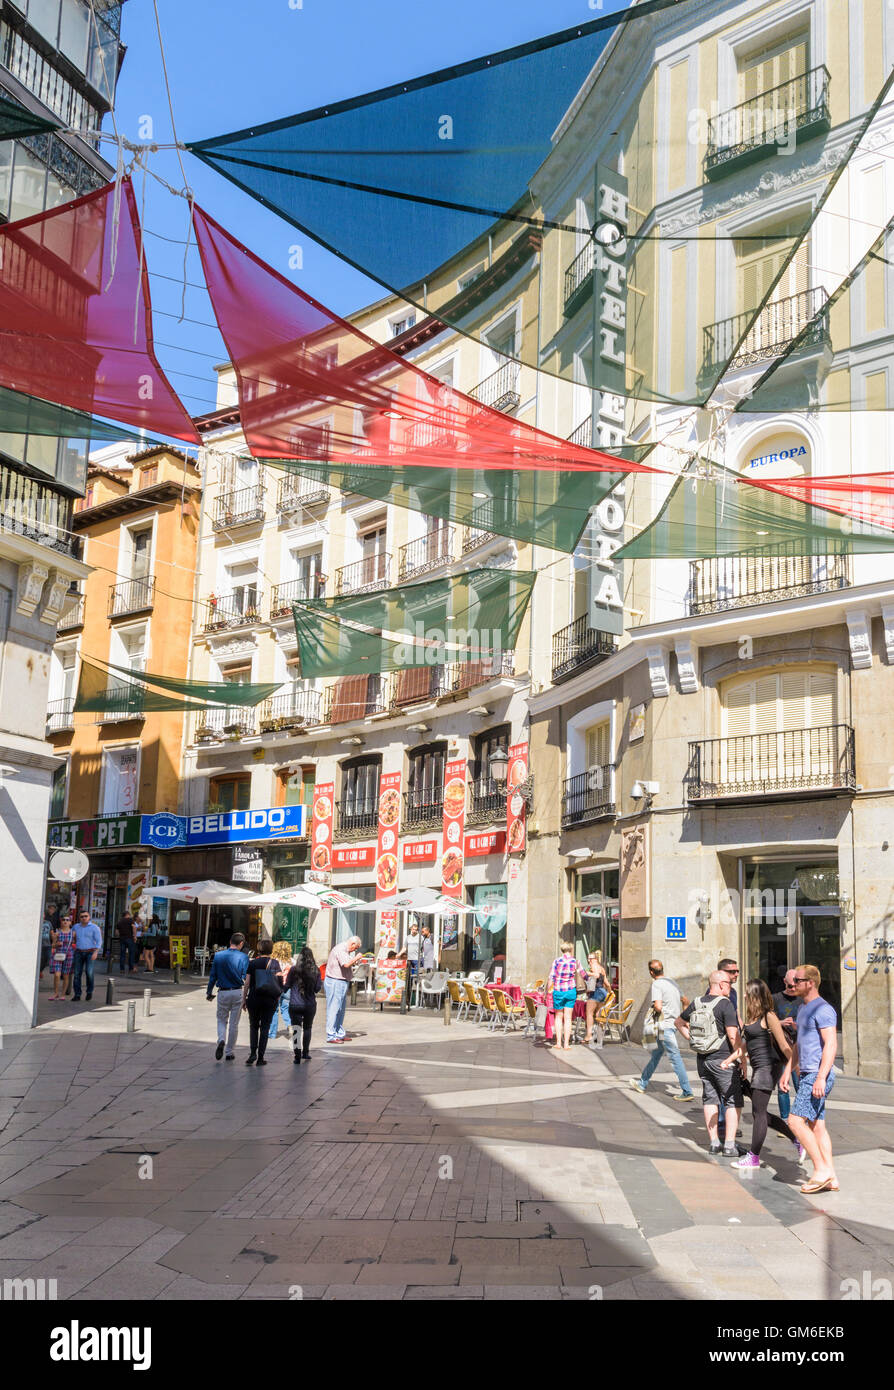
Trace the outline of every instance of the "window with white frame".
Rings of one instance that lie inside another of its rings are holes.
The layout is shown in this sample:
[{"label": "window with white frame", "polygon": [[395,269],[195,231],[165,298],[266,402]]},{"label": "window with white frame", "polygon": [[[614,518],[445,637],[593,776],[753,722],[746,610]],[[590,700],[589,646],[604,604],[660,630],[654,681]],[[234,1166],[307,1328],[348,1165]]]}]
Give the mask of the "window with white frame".
[{"label": "window with white frame", "polygon": [[131,815],[136,813],[139,805],[139,743],[108,748],[103,751],[102,774],[102,815]]}]

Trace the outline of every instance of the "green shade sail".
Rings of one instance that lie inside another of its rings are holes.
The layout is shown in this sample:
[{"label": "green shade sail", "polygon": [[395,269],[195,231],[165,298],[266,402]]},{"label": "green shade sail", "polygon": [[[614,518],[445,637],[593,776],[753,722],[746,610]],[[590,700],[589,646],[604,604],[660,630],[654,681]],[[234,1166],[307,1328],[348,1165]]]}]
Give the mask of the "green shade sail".
[{"label": "green shade sail", "polygon": [[513,649],[533,590],[536,572],[478,569],[462,574],[358,595],[296,603],[293,607],[303,677],[308,679],[368,674],[494,658]]},{"label": "green shade sail", "polygon": [[271,696],[280,688],[281,682],[266,684],[239,684],[224,682],[201,682],[162,676],[106,662],[102,667],[93,661],[82,658],[74,711],[113,713],[137,717],[147,712],[163,712],[255,706]]},{"label": "green shade sail", "polygon": [[0,140],[17,139],[30,135],[54,131],[61,128],[61,122],[47,119],[32,113],[0,90]]},{"label": "green shade sail", "polygon": [[462,470],[411,465],[382,466],[303,461],[266,460],[267,465],[287,470],[313,483],[396,505],[433,517],[458,522],[468,527],[570,553],[576,549],[591,512],[627,475],[623,473],[483,470]]},{"label": "green shade sail", "polygon": [[679,478],[655,520],[615,553],[614,560],[671,558],[690,559],[739,554],[750,549],[785,545],[789,554],[824,556],[831,546],[834,552],[871,553],[894,551],[894,531],[865,524],[845,516],[755,487],[738,475],[712,464],[710,477],[694,475]]}]

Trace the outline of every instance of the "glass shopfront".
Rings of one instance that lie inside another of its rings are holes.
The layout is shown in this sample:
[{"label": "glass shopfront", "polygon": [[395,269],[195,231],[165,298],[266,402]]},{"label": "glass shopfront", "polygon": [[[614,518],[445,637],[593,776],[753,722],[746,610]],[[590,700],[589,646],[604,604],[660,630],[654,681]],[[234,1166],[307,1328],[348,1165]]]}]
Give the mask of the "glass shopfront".
[{"label": "glass shopfront", "polygon": [[[377,915],[374,906],[368,911],[355,911],[347,912],[340,908],[335,911],[335,923],[334,944],[356,936],[361,940],[363,953],[375,954],[376,944],[376,925]],[[374,904],[376,895],[376,885],[351,885],[344,890],[359,899]]]},{"label": "glass shopfront", "polygon": [[745,945],[745,978],[763,978],[773,993],[781,989],[784,972],[801,964],[816,964],[822,976],[820,992],[835,1007],[841,1027],[841,908],[839,900],[838,871],[836,862],[770,861],[743,861],[741,866],[742,902],[742,923]]},{"label": "glass shopfront", "polygon": [[495,970],[501,970],[506,978],[506,944],[508,909],[506,884],[475,885],[471,890],[475,912],[471,919],[471,929],[469,935],[469,953],[470,963],[466,968],[472,971],[485,969],[491,979]]},{"label": "glass shopfront", "polygon": [[590,952],[599,950],[613,989],[618,992],[619,978],[619,871],[615,868],[577,873],[575,884],[575,952],[578,960],[585,966]]}]

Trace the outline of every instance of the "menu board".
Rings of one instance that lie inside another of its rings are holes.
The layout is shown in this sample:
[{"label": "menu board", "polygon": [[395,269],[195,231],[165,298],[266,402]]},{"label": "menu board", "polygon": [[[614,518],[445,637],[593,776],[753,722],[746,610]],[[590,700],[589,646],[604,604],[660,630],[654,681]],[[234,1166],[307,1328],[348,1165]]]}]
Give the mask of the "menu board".
[{"label": "menu board", "polygon": [[334,783],[317,783],[314,788],[312,810],[311,841],[311,866],[314,882],[331,882],[333,829],[334,823]]},{"label": "menu board", "polygon": [[[378,837],[376,859],[376,899],[387,897],[398,891],[398,837],[400,814],[400,804],[401,772],[382,774],[380,778],[378,820]],[[397,944],[397,911],[389,910],[379,914],[378,923],[377,955],[382,956],[390,949],[395,949]]]},{"label": "menu board", "polygon": [[523,854],[526,849],[526,827],[527,807],[525,799],[518,793],[517,788],[528,779],[528,743],[522,743],[511,746],[508,751],[507,792],[507,833],[506,846],[509,854]]},{"label": "menu board", "polygon": [[444,778],[443,813],[442,892],[449,897],[461,898],[463,891],[464,863],[463,838],[466,809],[466,758],[446,763]]},{"label": "menu board", "polygon": [[127,906],[130,913],[136,917],[145,911],[144,897],[149,889],[150,881],[148,870],[143,869],[129,870],[127,877]]},{"label": "menu board", "polygon": [[381,957],[377,962],[376,981],[376,1003],[401,1003],[406,986],[407,974],[407,964],[398,965],[396,959],[390,962]]}]

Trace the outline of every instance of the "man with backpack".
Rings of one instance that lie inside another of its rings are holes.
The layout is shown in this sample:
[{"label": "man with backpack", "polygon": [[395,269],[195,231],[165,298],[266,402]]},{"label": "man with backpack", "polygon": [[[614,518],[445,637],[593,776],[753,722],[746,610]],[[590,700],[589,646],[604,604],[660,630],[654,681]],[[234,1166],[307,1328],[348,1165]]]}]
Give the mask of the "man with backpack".
[{"label": "man with backpack", "polygon": [[652,981],[650,1014],[655,1023],[655,1047],[639,1079],[631,1079],[630,1086],[640,1094],[644,1093],[663,1055],[667,1056],[680,1084],[681,1092],[673,1098],[680,1102],[690,1102],[694,1097],[680,1053],[676,1035],[675,1021],[689,1002],[681,993],[677,983],[663,975],[663,964],[660,960],[654,959],[649,962],[648,967]]},{"label": "man with backpack", "polygon": [[283,991],[282,976],[283,965],[272,954],[273,945],[271,939],[265,938],[259,941],[257,955],[248,964],[243,991],[243,1007],[249,1013],[250,1029],[250,1053],[245,1065],[267,1065],[265,1056],[271,1023]]},{"label": "man with backpack", "polygon": [[[730,978],[725,972],[715,971],[709,976],[709,992],[688,1005],[676,1019],[675,1026],[689,1041],[697,1056],[697,1069],[703,1085],[704,1116],[709,1138],[709,1152],[712,1156],[739,1157],[735,1141],[743,1103],[742,1075],[738,1062],[744,1051],[737,1013],[729,998]],[[718,1120],[720,1106],[725,1106],[725,1129],[723,1146],[719,1141]]]}]

